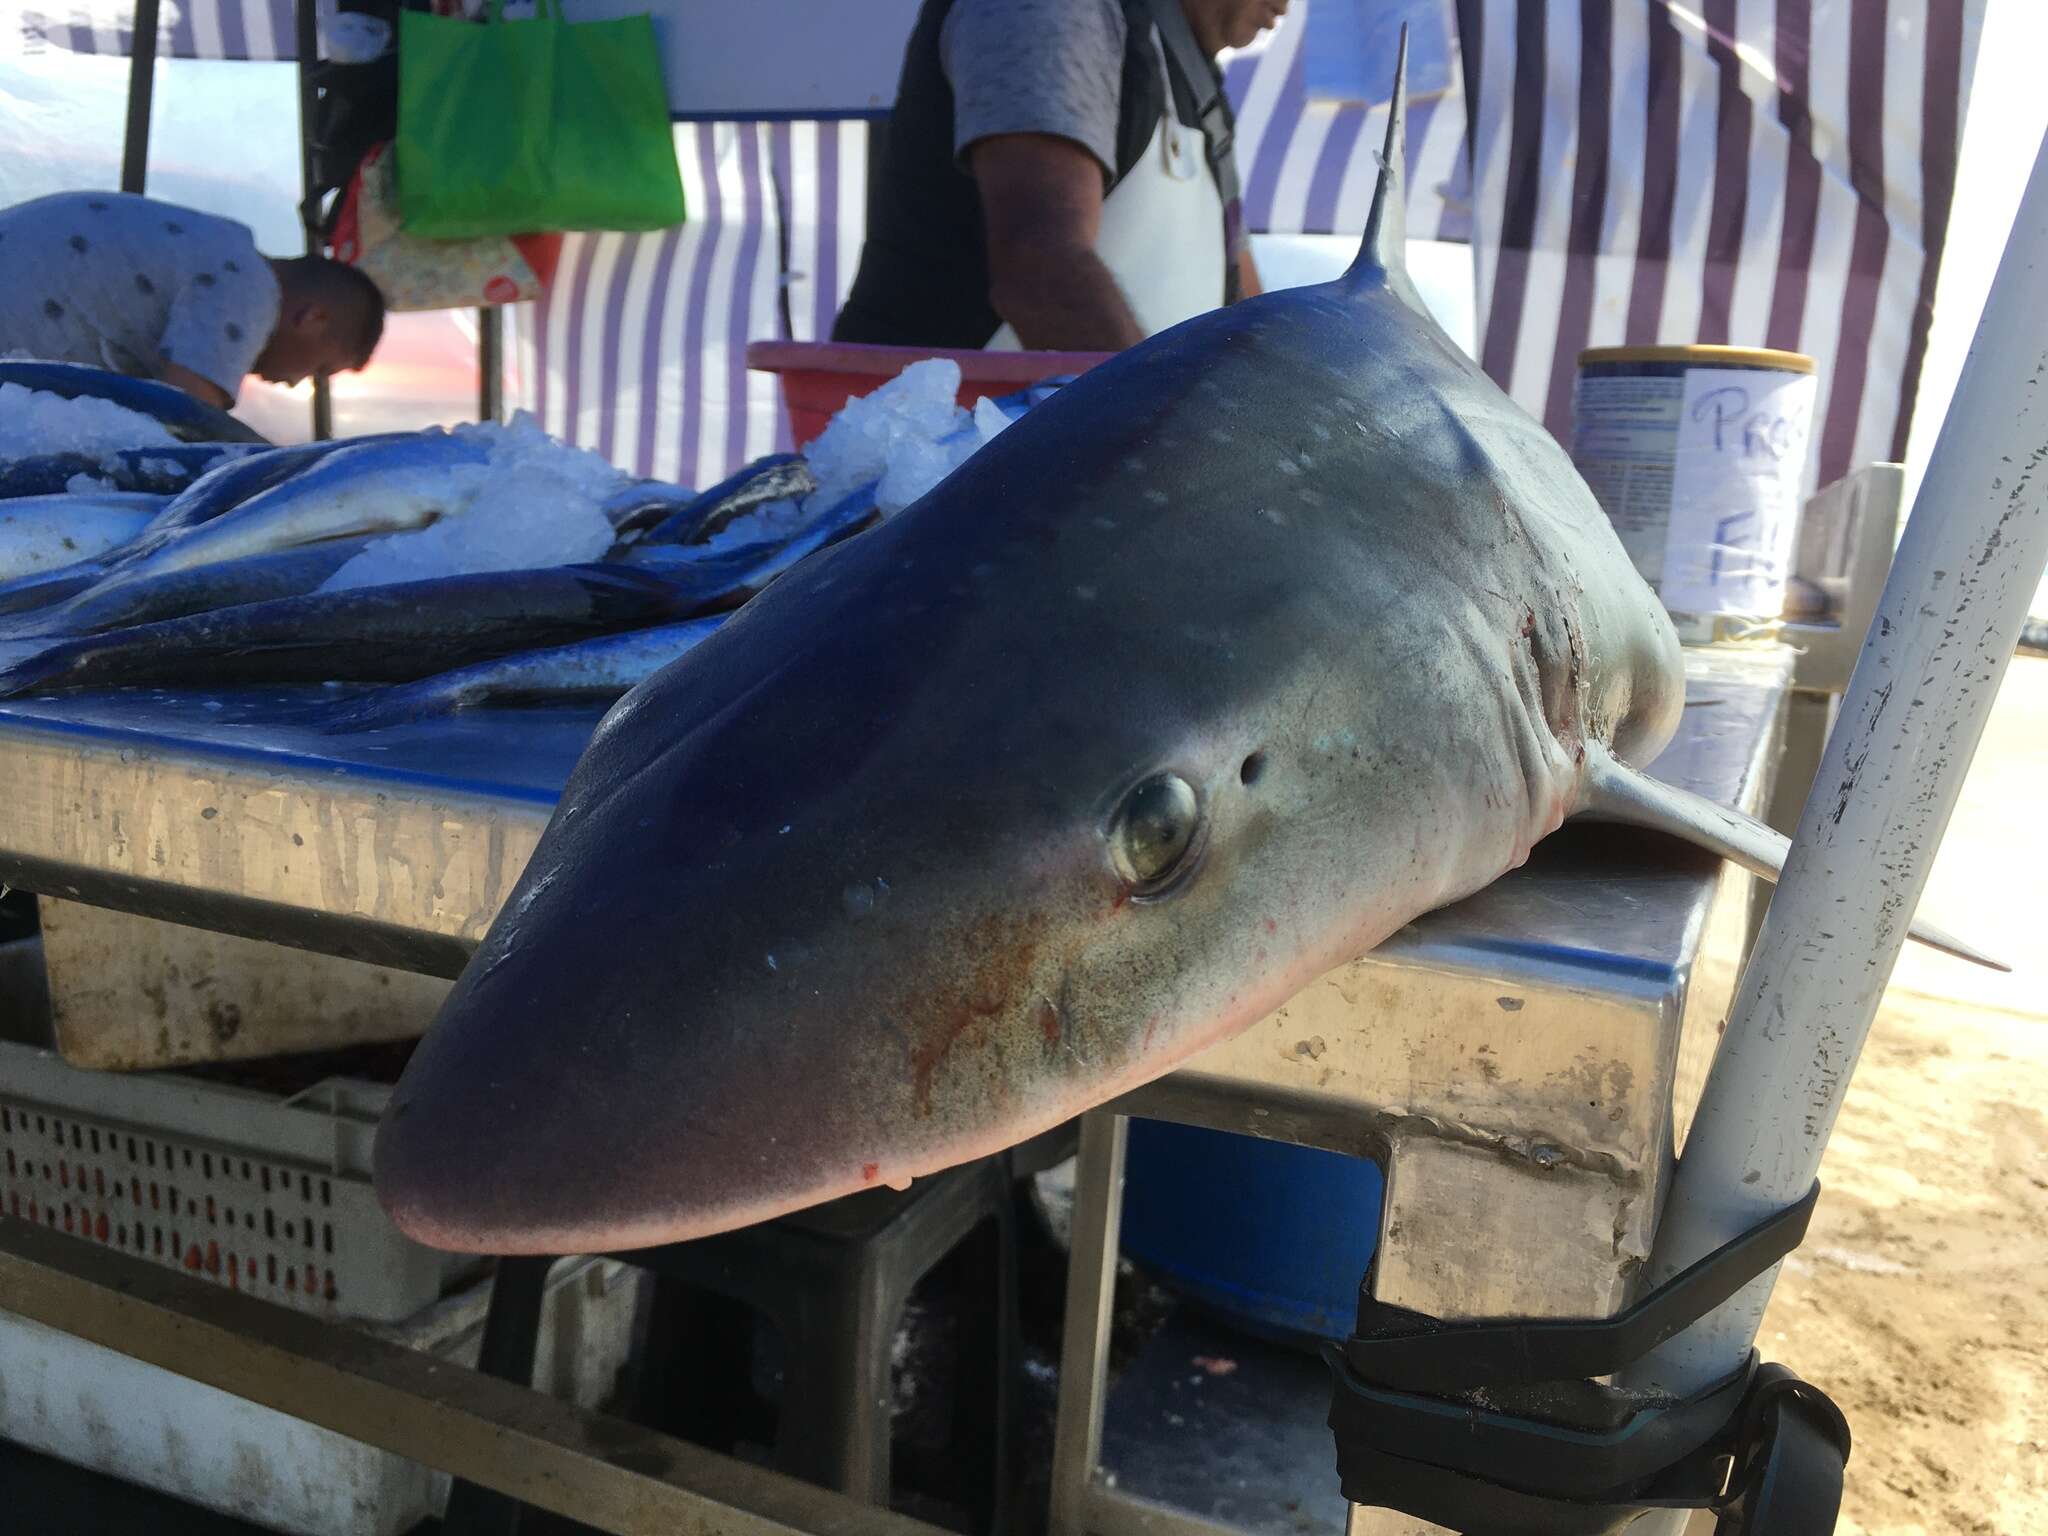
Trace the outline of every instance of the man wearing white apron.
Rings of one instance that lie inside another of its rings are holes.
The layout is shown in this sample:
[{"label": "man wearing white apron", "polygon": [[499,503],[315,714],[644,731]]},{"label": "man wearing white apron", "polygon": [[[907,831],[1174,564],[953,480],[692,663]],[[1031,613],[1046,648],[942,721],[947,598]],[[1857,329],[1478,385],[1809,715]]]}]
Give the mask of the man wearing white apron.
[{"label": "man wearing white apron", "polygon": [[869,229],[856,280],[834,330],[834,340],[939,347],[1112,351],[1258,289],[1238,206],[1230,111],[1212,58],[1224,46],[1243,46],[1284,12],[1287,0],[926,0],[906,52],[903,75],[869,195]]}]

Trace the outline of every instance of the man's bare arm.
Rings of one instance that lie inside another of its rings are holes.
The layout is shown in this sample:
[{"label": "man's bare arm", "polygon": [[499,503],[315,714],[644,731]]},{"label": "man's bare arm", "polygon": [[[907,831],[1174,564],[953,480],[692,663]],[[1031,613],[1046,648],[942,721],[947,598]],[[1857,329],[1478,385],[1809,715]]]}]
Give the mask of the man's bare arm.
[{"label": "man's bare arm", "polygon": [[1102,170],[1092,155],[1073,141],[1051,135],[1017,134],[992,136],[973,145],[969,160],[980,191],[988,253],[991,304],[1028,349],[1116,351],[1140,342],[1145,336],[1109,269],[1094,250],[1103,205]]},{"label": "man's bare arm", "polygon": [[175,363],[166,362],[162,366],[162,379],[206,404],[225,410],[234,405],[234,398],[211,381]]}]

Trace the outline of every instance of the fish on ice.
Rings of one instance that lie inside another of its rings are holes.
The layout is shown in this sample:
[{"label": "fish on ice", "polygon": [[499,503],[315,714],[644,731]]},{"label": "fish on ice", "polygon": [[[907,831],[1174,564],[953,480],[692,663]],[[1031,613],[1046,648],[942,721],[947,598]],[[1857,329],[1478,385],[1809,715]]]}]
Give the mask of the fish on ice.
[{"label": "fish on ice", "polygon": [[153,684],[310,683],[334,680],[404,682],[511,653],[667,622],[689,615],[689,600],[659,576],[610,566],[589,565],[467,575],[261,601],[47,644],[34,640],[11,643],[0,666],[0,698],[31,692]]},{"label": "fish on ice", "polygon": [[230,414],[202,402],[172,385],[68,362],[12,359],[0,361],[0,385],[12,385],[69,400],[98,400],[152,419],[173,437],[184,442],[267,443],[261,435]]},{"label": "fish on ice", "polygon": [[726,480],[692,498],[651,527],[643,536],[644,543],[689,545],[709,541],[739,516],[772,502],[803,499],[818,489],[818,482],[803,454],[786,453],[767,456],[747,465]]},{"label": "fish on ice", "polygon": [[344,733],[386,728],[476,707],[539,700],[583,703],[610,702],[700,644],[726,622],[724,616],[712,616],[509,655],[410,683],[381,689],[336,710],[324,729]]},{"label": "fish on ice", "polygon": [[225,460],[261,450],[241,445],[213,444],[196,445],[176,444],[151,448],[120,449],[103,456],[72,451],[33,455],[0,462],[0,499],[62,493],[81,479],[98,481],[109,490],[169,495],[184,489],[205,472]]},{"label": "fish on ice", "polygon": [[370,542],[362,537],[326,541],[305,547],[95,585],[59,601],[0,617],[0,639],[83,636],[313,592]]},{"label": "fish on ice", "polygon": [[[421,528],[442,516],[463,511],[484,481],[490,452],[487,442],[468,434],[435,431],[352,443],[325,454],[282,481],[202,521],[158,531],[142,551],[131,552],[122,560],[122,576],[129,579],[334,539]],[[253,477],[258,471],[238,464],[221,473],[241,469]]]}]

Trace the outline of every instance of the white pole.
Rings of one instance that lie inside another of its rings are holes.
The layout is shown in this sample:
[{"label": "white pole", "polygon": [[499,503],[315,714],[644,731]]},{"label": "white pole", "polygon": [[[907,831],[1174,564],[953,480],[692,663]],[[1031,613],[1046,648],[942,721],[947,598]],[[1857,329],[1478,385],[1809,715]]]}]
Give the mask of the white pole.
[{"label": "white pole", "polygon": [[[2048,557],[2048,145],[2038,156],[1937,444],[1727,1024],[1657,1235],[1647,1280],[1658,1284],[1805,1193],[1812,1181]],[[1775,1279],[1773,1269],[1632,1371],[1635,1383],[1688,1395],[1737,1368],[1753,1342]]]}]

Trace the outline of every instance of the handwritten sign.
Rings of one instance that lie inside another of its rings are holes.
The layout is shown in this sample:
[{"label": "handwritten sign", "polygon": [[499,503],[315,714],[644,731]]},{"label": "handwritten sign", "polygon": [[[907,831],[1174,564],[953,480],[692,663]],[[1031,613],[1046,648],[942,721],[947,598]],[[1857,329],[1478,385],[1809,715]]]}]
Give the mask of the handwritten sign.
[{"label": "handwritten sign", "polygon": [[1814,376],[1751,369],[1691,369],[1686,375],[1673,459],[1671,511],[1659,592],[1666,607],[1675,613],[1775,615],[1782,609],[1799,515],[1799,493],[1816,395]]}]

